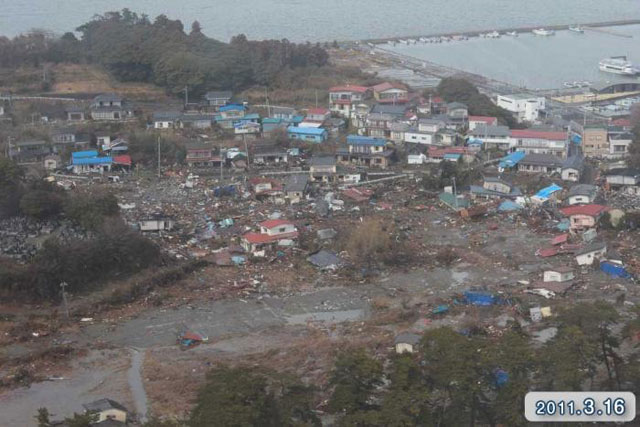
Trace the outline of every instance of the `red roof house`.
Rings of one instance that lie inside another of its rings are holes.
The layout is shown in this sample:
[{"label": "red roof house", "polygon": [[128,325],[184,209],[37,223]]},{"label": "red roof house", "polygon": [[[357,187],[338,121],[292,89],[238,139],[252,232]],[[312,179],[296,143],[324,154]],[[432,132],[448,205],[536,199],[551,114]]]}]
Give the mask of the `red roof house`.
[{"label": "red roof house", "polygon": [[608,210],[607,206],[592,204],[586,205],[576,205],[567,207],[560,209],[561,213],[570,218],[570,228],[572,231],[588,229],[596,226],[597,223],[602,214]]},{"label": "red roof house", "polygon": [[272,247],[284,240],[295,240],[298,236],[298,232],[294,224],[288,220],[280,219],[268,220],[258,224],[260,228],[260,232],[249,232],[243,235],[242,240],[242,247],[248,252],[255,253]]}]

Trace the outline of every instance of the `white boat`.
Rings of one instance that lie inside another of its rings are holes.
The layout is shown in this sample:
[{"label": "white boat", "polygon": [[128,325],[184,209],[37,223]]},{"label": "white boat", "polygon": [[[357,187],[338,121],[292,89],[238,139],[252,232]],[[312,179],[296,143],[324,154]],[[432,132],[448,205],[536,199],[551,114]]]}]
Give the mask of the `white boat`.
[{"label": "white boat", "polygon": [[512,37],[518,37],[518,33],[515,31],[511,31],[513,32],[506,32],[505,34]]},{"label": "white boat", "polygon": [[492,31],[494,32],[487,33],[486,36],[488,38],[500,38],[500,33],[496,31]]},{"label": "white boat", "polygon": [[582,27],[578,26],[570,26],[569,29],[569,31],[577,33],[584,33],[584,29]]},{"label": "white boat", "polygon": [[630,76],[634,76],[640,74],[640,69],[633,64],[627,60],[626,56],[618,56],[605,59],[599,62],[599,68],[601,71],[616,74]]},{"label": "white boat", "polygon": [[538,28],[540,29],[534,29],[532,32],[533,34],[541,36],[550,36],[555,34],[556,33],[552,30],[548,30],[543,28]]}]

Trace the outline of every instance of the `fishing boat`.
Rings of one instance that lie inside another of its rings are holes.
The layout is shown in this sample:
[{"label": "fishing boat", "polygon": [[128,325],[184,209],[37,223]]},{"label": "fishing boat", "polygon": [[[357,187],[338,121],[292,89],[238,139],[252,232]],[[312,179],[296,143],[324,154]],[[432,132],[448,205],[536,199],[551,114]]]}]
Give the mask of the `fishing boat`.
[{"label": "fishing boat", "polygon": [[535,29],[531,32],[534,34],[540,36],[550,36],[555,34],[556,33],[552,30],[548,30],[543,28],[538,28],[540,29]]},{"label": "fishing boat", "polygon": [[496,31],[492,31],[494,32],[487,33],[486,36],[488,38],[500,38],[500,33]]},{"label": "fishing boat", "polygon": [[509,32],[504,33],[508,36],[514,37],[518,37],[518,33],[516,31],[513,31]]},{"label": "fishing boat", "polygon": [[569,31],[577,33],[584,33],[584,29],[580,26],[576,25],[577,26],[571,26],[569,27]]},{"label": "fishing boat", "polygon": [[640,74],[640,68],[639,68],[629,61],[628,61],[626,56],[615,56],[617,57],[612,57],[601,60],[599,64],[599,69],[604,72],[616,74],[620,75],[633,76]]}]

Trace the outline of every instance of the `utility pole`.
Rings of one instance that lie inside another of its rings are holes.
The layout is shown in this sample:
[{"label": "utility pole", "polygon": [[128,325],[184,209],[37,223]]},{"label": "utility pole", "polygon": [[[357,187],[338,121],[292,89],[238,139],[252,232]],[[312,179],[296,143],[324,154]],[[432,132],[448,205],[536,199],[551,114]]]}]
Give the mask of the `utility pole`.
[{"label": "utility pole", "polygon": [[316,88],[315,93],[315,106],[317,109],[318,105],[318,92]]},{"label": "utility pole", "polygon": [[158,136],[157,143],[158,162],[157,167],[157,175],[159,179],[161,176],[161,153],[160,136]]},{"label": "utility pole", "polygon": [[266,86],[265,89],[265,101],[267,108],[268,117],[272,117],[271,116],[268,94],[268,90]]},{"label": "utility pole", "polygon": [[248,147],[246,139],[246,134],[243,134],[243,140],[245,148],[246,157],[247,161],[247,172],[250,168],[250,163]]},{"label": "utility pole", "polygon": [[223,163],[225,162],[226,158],[226,151],[224,156],[223,158],[222,146],[221,145],[219,149],[220,155],[220,180],[222,184],[223,176]]},{"label": "utility pole", "polygon": [[70,316],[66,292],[65,289],[68,285],[66,282],[59,283],[62,290],[62,294],[65,312],[66,313],[66,317],[68,320]]},{"label": "utility pole", "polygon": [[453,186],[454,194],[455,203],[456,209],[457,211],[458,205],[457,192],[456,185],[456,181],[455,177],[452,177]]},{"label": "utility pole", "polygon": [[185,86],[184,90],[185,94],[185,109],[188,104],[188,86]]}]

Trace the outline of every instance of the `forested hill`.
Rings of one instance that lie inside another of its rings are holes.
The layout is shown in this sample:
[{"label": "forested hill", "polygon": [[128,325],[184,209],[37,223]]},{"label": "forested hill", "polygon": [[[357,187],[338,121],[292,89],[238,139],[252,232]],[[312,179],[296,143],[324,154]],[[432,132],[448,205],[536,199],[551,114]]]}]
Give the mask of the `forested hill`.
[{"label": "forested hill", "polygon": [[239,90],[255,85],[270,85],[278,74],[286,69],[323,66],[327,64],[329,54],[319,45],[291,43],[287,40],[250,41],[243,35],[235,36],[229,44],[206,37],[202,32],[198,22],[192,23],[190,31],[186,32],[182,22],[159,15],[153,22],[145,15],[140,15],[125,9],[120,12],[110,12],[96,16],[89,22],[76,29],[79,37],[70,32],[57,39],[37,32],[10,39],[0,37],[0,68],[15,68],[23,66],[37,66],[43,62],[60,62],[83,63],[102,65],[121,81],[149,82],[165,88],[170,92],[177,93],[187,86],[192,93],[199,94],[211,89],[224,89]]}]

